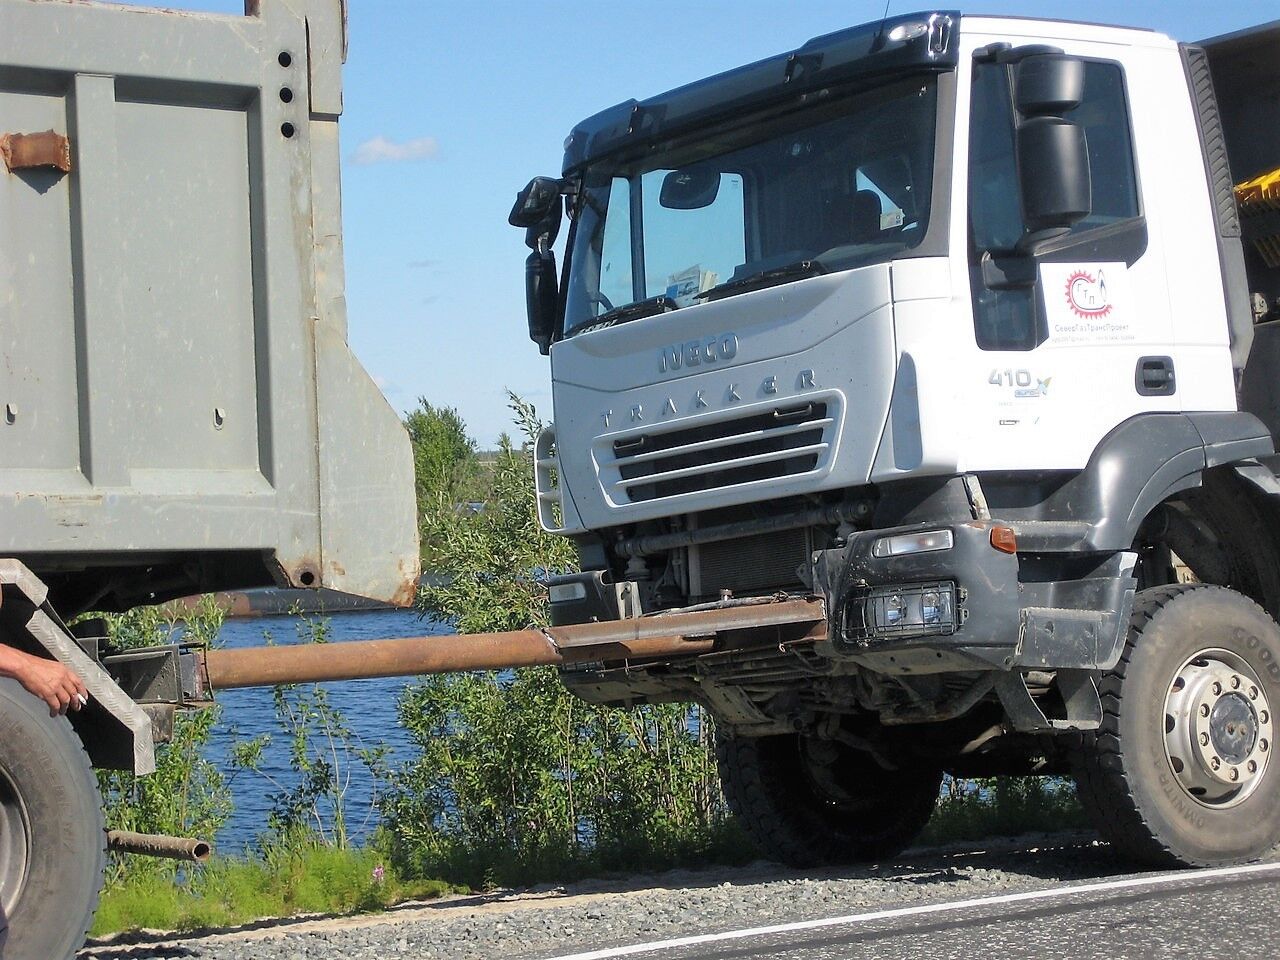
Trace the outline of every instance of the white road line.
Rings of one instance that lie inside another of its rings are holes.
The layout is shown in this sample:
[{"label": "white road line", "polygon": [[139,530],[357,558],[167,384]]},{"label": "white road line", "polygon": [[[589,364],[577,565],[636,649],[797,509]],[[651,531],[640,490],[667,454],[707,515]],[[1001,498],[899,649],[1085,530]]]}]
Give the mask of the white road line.
[{"label": "white road line", "polygon": [[1280,863],[1264,863],[1229,867],[1182,871],[1110,881],[1083,884],[919,906],[896,908],[850,915],[684,937],[560,956],[553,960],[603,960],[692,946],[785,933],[917,916],[943,914],[972,908],[1056,899],[1085,894],[1102,893],[1264,873],[1280,873]]}]

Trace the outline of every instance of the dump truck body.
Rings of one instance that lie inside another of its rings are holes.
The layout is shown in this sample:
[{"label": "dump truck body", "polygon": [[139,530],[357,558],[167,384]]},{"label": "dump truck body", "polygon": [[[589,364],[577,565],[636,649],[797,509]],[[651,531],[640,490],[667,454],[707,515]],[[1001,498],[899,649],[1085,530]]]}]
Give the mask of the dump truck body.
[{"label": "dump truck body", "polygon": [[411,599],[418,563],[411,455],[399,419],[347,348],[341,235],[338,126],[346,9],[339,3],[281,0],[255,5],[247,17],[188,14],[110,5],[6,0],[0,4],[0,139],[9,144],[0,192],[0,556],[18,558],[48,583],[60,610],[111,609],[206,590],[264,585],[321,586],[401,604]]}]

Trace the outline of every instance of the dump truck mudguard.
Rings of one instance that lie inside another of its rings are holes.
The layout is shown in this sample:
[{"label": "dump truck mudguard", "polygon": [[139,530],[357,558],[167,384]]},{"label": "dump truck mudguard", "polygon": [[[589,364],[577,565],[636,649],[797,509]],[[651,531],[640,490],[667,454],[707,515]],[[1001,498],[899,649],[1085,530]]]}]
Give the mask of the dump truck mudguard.
[{"label": "dump truck mudguard", "polygon": [[1036,482],[1023,473],[980,477],[992,516],[1011,524],[1018,534],[1019,549],[1034,552],[1111,552],[1131,549],[1141,525],[1154,508],[1174,494],[1200,485],[1204,469],[1231,465],[1258,486],[1258,481],[1247,470],[1249,461],[1275,453],[1274,440],[1260,420],[1248,412],[1214,412],[1206,413],[1146,413],[1125,420],[1102,439],[1086,467],[1065,482],[1047,480],[1036,497]]},{"label": "dump truck mudguard", "polygon": [[90,657],[70,634],[47,600],[48,590],[44,583],[18,560],[0,558],[0,636],[6,642],[34,653],[43,652],[67,666],[82,679],[89,693],[89,704],[71,715],[73,725],[94,765],[103,768],[128,770],[139,776],[155,771],[155,754],[151,720],[146,712],[124,693],[101,666]]}]

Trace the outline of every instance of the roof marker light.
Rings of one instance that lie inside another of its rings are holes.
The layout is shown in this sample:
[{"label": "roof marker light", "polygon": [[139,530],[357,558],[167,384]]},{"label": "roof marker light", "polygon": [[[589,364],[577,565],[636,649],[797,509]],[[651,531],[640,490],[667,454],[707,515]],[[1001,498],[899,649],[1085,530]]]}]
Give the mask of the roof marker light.
[{"label": "roof marker light", "polygon": [[898,24],[889,31],[888,39],[893,42],[901,42],[915,39],[922,36],[928,32],[930,26],[924,22],[909,22]]}]

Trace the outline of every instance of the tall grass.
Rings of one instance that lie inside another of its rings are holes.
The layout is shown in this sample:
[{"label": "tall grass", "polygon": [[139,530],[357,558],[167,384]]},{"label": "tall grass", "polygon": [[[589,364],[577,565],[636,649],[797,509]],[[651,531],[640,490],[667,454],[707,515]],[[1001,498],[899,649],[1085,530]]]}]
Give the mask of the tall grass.
[{"label": "tall grass", "polygon": [[240,925],[258,919],[313,914],[345,914],[376,911],[404,901],[436,898],[459,888],[441,881],[404,879],[377,848],[339,849],[303,833],[271,844],[258,857],[221,859],[184,871],[176,879],[148,871],[124,876],[105,890],[92,931],[95,935],[140,928],[182,931]]}]

